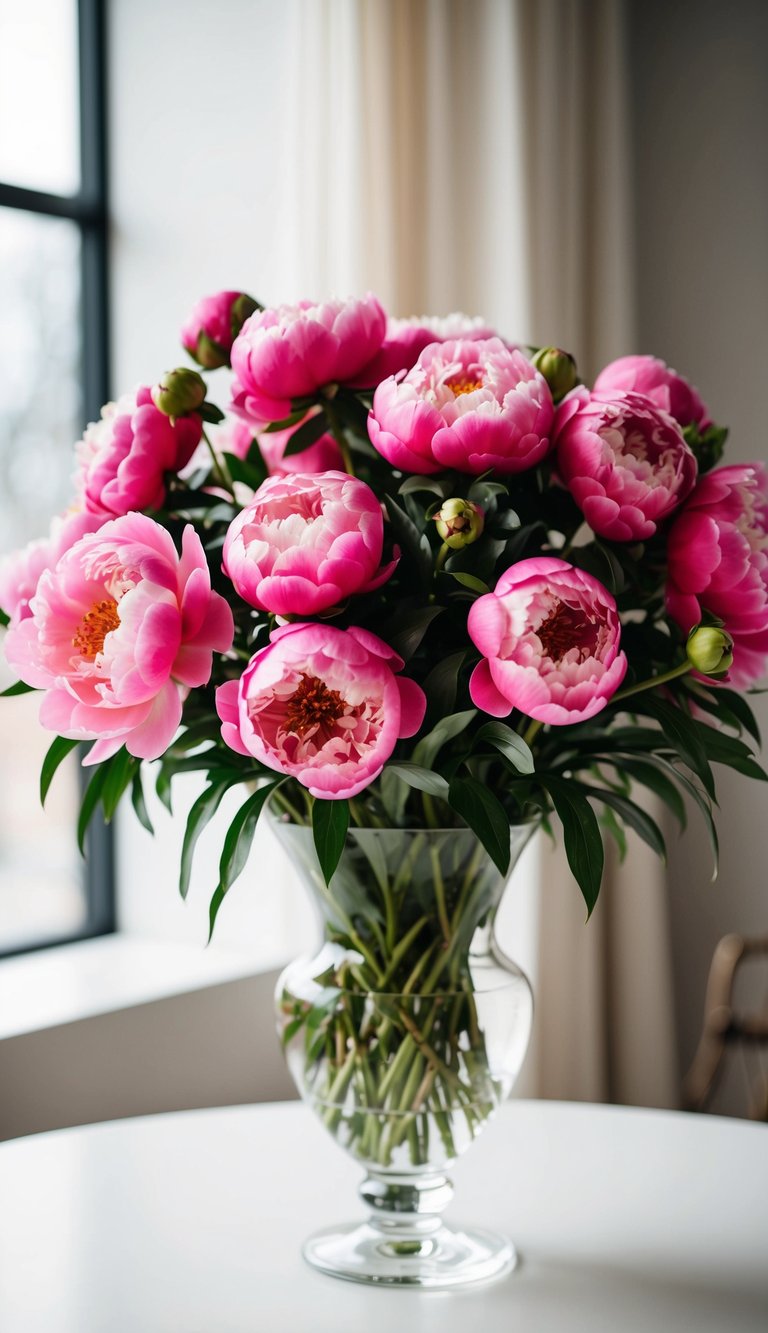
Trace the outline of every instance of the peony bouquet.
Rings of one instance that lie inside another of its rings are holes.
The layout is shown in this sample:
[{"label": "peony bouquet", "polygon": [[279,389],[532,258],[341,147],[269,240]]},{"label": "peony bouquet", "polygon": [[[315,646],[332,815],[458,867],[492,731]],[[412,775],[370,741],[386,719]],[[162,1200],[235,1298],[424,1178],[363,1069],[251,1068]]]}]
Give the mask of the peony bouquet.
[{"label": "peony bouquet", "polygon": [[[199,371],[186,367],[107,406],[79,443],[73,504],[45,539],[6,559],[0,574],[6,657],[20,681],[6,693],[41,690],[40,723],[56,734],[42,770],[43,797],[64,755],[80,744],[92,776],[84,794],[80,834],[99,804],[108,820],[126,791],[145,825],[142,760],[156,761],[156,789],[169,807],[173,775],[198,769],[206,781],[188,816],[181,858],[180,890],[186,894],[196,841],[230,787],[244,796],[224,839],[209,925],[246,862],[257,821],[267,801],[277,821],[307,830],[324,886],[331,885],[351,830],[456,830],[456,848],[468,832],[501,876],[509,870],[511,826],[561,823],[568,861],[591,913],[601,884],[604,835],[623,847],[628,826],[663,857],[663,833],[636,793],[644,787],[684,823],[688,796],[701,810],[715,848],[713,763],[763,779],[749,745],[759,736],[745,693],[768,661],[768,482],[761,464],[718,464],[726,441],[695,389],[658,358],[631,355],[611,363],[588,388],[567,353],[511,344],[477,319],[390,319],[374,297],[264,308],[243,293],[227,291],[197,303],[181,339],[202,372],[219,372],[229,395],[226,418]],[[432,987],[463,984],[451,943],[478,865],[438,875],[435,936],[413,905],[413,880],[385,869],[369,854],[382,899],[375,912],[352,900],[333,918],[336,947],[324,982],[360,992],[397,991],[428,976]],[[474,1022],[469,1014],[444,1035],[434,1074],[464,1078],[459,1034]],[[346,1068],[347,1036],[333,1005],[319,1026],[333,1069]],[[403,1055],[402,1079],[385,1076],[398,1105],[417,1080]],[[286,1003],[294,1033],[310,1011],[296,996]]]}]

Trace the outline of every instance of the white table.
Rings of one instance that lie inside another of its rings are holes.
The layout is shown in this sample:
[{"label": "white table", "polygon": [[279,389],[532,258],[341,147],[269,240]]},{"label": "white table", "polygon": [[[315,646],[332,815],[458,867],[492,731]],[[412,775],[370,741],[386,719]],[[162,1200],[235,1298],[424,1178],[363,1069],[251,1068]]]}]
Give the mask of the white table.
[{"label": "white table", "polygon": [[0,1328],[3,1333],[460,1333],[631,1333],[641,1329],[659,1333],[764,1333],[768,1327],[768,1128],[729,1120],[591,1106],[520,1102],[508,1105],[453,1173],[457,1193],[449,1217],[508,1230],[524,1258],[518,1271],[498,1284],[445,1294],[371,1289],[312,1272],[300,1259],[300,1243],[312,1228],[363,1214],[355,1194],[360,1172],[298,1103],[183,1113],[66,1130],[0,1145]]}]

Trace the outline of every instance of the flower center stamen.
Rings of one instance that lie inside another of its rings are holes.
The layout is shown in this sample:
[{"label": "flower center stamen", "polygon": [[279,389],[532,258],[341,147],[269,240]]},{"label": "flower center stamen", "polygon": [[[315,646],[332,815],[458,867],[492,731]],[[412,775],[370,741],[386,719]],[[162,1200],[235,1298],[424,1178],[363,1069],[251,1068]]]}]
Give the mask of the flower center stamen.
[{"label": "flower center stamen", "polygon": [[459,374],[446,381],[446,387],[450,388],[455,397],[473,392],[483,387],[483,381],[481,377],[471,378],[469,374]]},{"label": "flower center stamen", "polygon": [[72,640],[72,645],[86,660],[92,660],[103,651],[104,643],[107,634],[117,629],[120,624],[116,601],[110,597],[93,604],[92,608],[85,614]]},{"label": "flower center stamen", "polygon": [[328,688],[323,681],[314,676],[302,675],[299,685],[293,694],[287,701],[285,712],[285,730],[301,737],[314,726],[323,725],[330,726],[342,716],[346,709],[346,704],[339,692]]},{"label": "flower center stamen", "polygon": [[588,657],[593,656],[597,647],[599,626],[580,609],[572,607],[561,601],[554,608],[536,630],[544,652],[553,662],[559,663],[568,652],[575,648],[579,650],[579,660],[583,661]]}]

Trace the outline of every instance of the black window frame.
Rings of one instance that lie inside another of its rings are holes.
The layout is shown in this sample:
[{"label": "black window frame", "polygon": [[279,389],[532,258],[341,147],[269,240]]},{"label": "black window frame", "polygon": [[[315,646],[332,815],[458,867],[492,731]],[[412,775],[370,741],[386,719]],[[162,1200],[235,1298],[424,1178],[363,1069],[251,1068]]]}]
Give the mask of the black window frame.
[{"label": "black window frame", "polygon": [[[74,195],[61,195],[0,182],[0,206],[38,215],[68,219],[78,226],[81,244],[81,302],[80,306],[82,426],[98,419],[101,407],[110,397],[109,323],[106,64],[106,21],[104,0],[78,0],[79,107],[80,111],[80,188]],[[81,929],[70,934],[45,937],[7,949],[0,948],[0,959],[113,933],[116,928],[114,869],[114,840],[111,828],[94,819],[88,832],[83,877],[87,917]],[[81,770],[81,794],[86,780]]]}]

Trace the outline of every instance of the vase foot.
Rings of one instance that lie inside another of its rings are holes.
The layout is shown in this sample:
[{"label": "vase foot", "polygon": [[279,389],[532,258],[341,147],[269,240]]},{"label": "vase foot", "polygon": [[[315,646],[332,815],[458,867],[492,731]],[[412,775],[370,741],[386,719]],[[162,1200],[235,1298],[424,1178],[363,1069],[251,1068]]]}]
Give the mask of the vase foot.
[{"label": "vase foot", "polygon": [[488,1281],[505,1276],[517,1266],[518,1256],[510,1240],[501,1234],[480,1229],[453,1229],[443,1224],[426,1235],[410,1239],[396,1238],[367,1223],[363,1223],[325,1229],[310,1237],[303,1247],[304,1257],[310,1265],[330,1275],[347,1280],[380,1285],[405,1286],[438,1289]]}]

